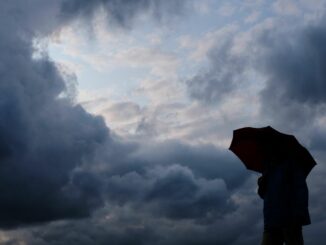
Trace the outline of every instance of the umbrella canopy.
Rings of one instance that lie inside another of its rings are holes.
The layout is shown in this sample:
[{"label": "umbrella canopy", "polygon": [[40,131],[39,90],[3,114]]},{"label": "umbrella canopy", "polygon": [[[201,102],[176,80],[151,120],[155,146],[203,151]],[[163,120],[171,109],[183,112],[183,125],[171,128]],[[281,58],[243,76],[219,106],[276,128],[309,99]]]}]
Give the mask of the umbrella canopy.
[{"label": "umbrella canopy", "polygon": [[303,166],[307,176],[316,163],[314,159],[306,148],[302,146],[294,136],[282,133],[269,126],[261,128],[256,128],[248,127],[237,129],[233,131],[233,138],[229,149],[238,156],[248,169],[262,173],[264,170],[263,162],[268,159],[281,160],[290,157]]}]

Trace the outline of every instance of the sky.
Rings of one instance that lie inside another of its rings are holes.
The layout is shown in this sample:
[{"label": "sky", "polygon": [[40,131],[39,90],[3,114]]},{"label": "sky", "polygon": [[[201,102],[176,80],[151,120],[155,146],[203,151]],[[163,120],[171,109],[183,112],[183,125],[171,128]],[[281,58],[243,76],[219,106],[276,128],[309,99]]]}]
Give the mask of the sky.
[{"label": "sky", "polygon": [[1,0],[0,8],[0,244],[7,245],[94,245],[108,244],[119,245],[186,245],[193,244],[246,245],[259,244],[263,231],[262,201],[257,194],[257,173],[247,170],[237,157],[228,150],[234,129],[247,126],[260,127],[270,125],[280,131],[294,135],[311,152],[317,163],[307,179],[309,190],[309,207],[312,224],[303,228],[306,245],[316,245],[326,238],[324,228],[326,224],[325,206],[326,148],[326,4],[326,0],[201,0]]}]

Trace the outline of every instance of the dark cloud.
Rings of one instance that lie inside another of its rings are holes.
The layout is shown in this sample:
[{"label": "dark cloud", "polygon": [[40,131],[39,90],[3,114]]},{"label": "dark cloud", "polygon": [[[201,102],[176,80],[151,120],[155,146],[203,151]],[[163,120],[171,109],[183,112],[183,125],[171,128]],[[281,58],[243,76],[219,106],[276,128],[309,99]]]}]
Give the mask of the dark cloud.
[{"label": "dark cloud", "polygon": [[[217,104],[221,99],[233,96],[233,92],[239,92],[247,86],[252,86],[251,80],[261,79],[264,86],[259,95],[261,112],[259,116],[264,121],[286,131],[300,128],[310,123],[325,112],[326,76],[325,70],[326,62],[326,52],[323,44],[326,38],[326,30],[324,26],[325,18],[321,16],[319,20],[302,25],[298,24],[286,25],[281,21],[275,20],[258,25],[252,29],[240,34],[226,33],[222,37],[218,36],[216,44],[208,53],[209,67],[205,70],[199,71],[193,78],[187,81],[189,95],[195,99],[208,104]],[[250,77],[254,73],[259,75]]]},{"label": "dark cloud", "polygon": [[[98,151],[95,167],[99,172],[97,178],[84,172],[75,174],[76,182],[86,183],[84,191],[89,192],[99,191],[95,187],[99,185],[103,187],[101,191],[106,203],[104,208],[97,209],[92,217],[77,222],[69,221],[54,223],[40,227],[30,228],[33,232],[27,232],[33,236],[21,235],[23,240],[33,244],[107,244],[167,244],[215,244],[217,240],[222,244],[230,244],[242,234],[244,225],[249,222],[253,224],[259,220],[255,202],[259,201],[255,194],[253,184],[255,180],[246,177],[244,168],[235,158],[232,154],[221,150],[211,145],[191,146],[175,141],[160,143],[156,142],[140,143],[117,143],[101,148],[104,152]],[[245,197],[252,200],[242,203],[237,202]],[[97,182],[102,179],[102,183]]]},{"label": "dark cloud", "polygon": [[103,203],[100,178],[88,170],[88,165],[92,165],[97,151],[101,147],[111,147],[112,141],[109,131],[101,117],[96,117],[88,113],[80,106],[75,104],[68,98],[62,95],[69,93],[66,77],[60,67],[48,58],[45,51],[41,57],[33,58],[35,49],[33,43],[35,39],[51,33],[64,25],[67,21],[80,16],[90,17],[93,11],[102,4],[110,14],[110,18],[122,27],[128,23],[139,13],[143,11],[152,11],[155,16],[159,17],[160,13],[172,10],[176,6],[181,6],[183,1],[172,2],[167,1],[52,1],[50,3],[38,0],[29,0],[24,2],[18,1],[2,1],[0,9],[0,38],[0,81],[0,185],[1,192],[0,203],[0,228],[13,228],[17,226],[60,219],[87,217],[92,211]]},{"label": "dark cloud", "polygon": [[[11,228],[43,222],[42,226],[22,228],[10,232],[13,238],[3,244],[19,244],[21,239],[28,244],[44,245],[79,244],[140,244],[177,245],[190,244],[238,244],[246,245],[258,243],[261,232],[261,203],[255,192],[257,176],[247,174],[246,170],[230,151],[210,145],[191,146],[177,141],[153,142],[125,142],[109,131],[102,118],[91,115],[62,94],[69,94],[67,83],[59,67],[45,55],[37,59],[33,58],[33,38],[53,32],[74,18],[89,19],[100,6],[109,12],[109,22],[130,28],[137,15],[144,11],[157,18],[166,18],[182,9],[185,1],[116,1],[112,0],[92,1],[63,0],[53,1],[48,5],[41,0],[29,0],[23,4],[19,1],[2,1],[0,11],[0,35],[0,140],[0,228]],[[263,93],[263,105],[272,104],[271,90],[276,91],[276,98],[290,98],[291,105],[296,103],[310,106],[324,103],[323,93],[318,93],[317,98],[311,98],[315,91],[323,88],[323,78],[311,76],[309,71],[303,72],[304,80],[318,79],[316,86],[306,93],[304,82],[291,92],[286,91],[296,84],[286,79],[292,78],[289,69],[282,71],[283,67],[304,68],[295,64],[296,58],[310,57],[306,61],[322,64],[323,58],[311,58],[316,51],[313,47],[319,47],[320,36],[307,33],[296,36],[296,47],[309,47],[306,54],[298,48],[299,54],[289,58],[287,62],[278,43],[279,39],[269,42],[268,36],[261,35],[255,42],[261,46],[260,59],[271,58],[269,62],[262,62],[257,69],[268,77],[267,84]],[[211,54],[212,67],[207,71],[193,78],[188,84],[193,97],[211,103],[218,100],[238,86],[250,60],[232,52],[232,38],[227,40]],[[312,35],[305,45],[300,46],[301,35]],[[314,185],[322,190],[321,176]],[[316,216],[323,205],[316,205],[314,209]],[[284,62],[282,68],[277,66],[279,58]],[[268,53],[268,47],[280,52]],[[312,197],[316,201],[319,190]],[[317,74],[324,75],[321,67]],[[292,42],[284,40],[291,48]],[[61,219],[57,222],[47,222]]]},{"label": "dark cloud", "polygon": [[108,20],[112,28],[120,27],[127,28],[131,28],[139,15],[146,14],[161,23],[169,22],[185,12],[187,8],[191,7],[190,3],[184,0],[169,1],[159,0],[156,1],[152,0],[95,0],[91,1],[81,0],[57,0],[46,2],[39,0],[27,0],[23,2],[16,0],[12,1],[1,1],[1,19],[3,24],[0,28],[4,30],[16,30],[6,37],[18,34],[22,37],[29,39],[36,35],[40,37],[48,35],[75,20],[76,19],[83,20],[83,23],[91,26],[94,17],[97,10],[101,8],[108,13]]},{"label": "dark cloud", "polygon": [[158,168],[153,175],[155,176],[155,180],[145,197],[145,202],[153,204],[153,208],[156,213],[175,219],[190,218],[205,219],[221,217],[231,210],[232,208],[228,191],[223,180],[219,179],[211,180],[200,178],[196,179],[190,169],[176,165],[173,165],[163,170]]},{"label": "dark cloud", "polygon": [[[186,219],[178,217],[171,218],[164,215],[154,215],[148,210],[153,203],[142,202],[137,208],[134,204],[116,205],[109,204],[105,208],[97,211],[92,218],[81,220],[77,222],[68,221],[49,224],[41,228],[40,227],[30,228],[30,232],[26,234],[17,232],[15,238],[18,243],[20,238],[29,243],[42,245],[77,244],[140,244],[144,245],[149,244],[171,245],[196,244],[253,244],[249,242],[257,243],[260,238],[260,228],[256,226],[260,219],[256,208],[261,208],[255,194],[254,193],[248,194],[246,189],[254,183],[256,179],[251,179],[245,182],[245,188],[238,189],[234,198],[240,200],[245,197],[246,201],[236,204],[234,209],[227,211],[222,217],[218,218],[213,213],[210,222],[200,220],[195,216],[190,216]],[[179,167],[174,166],[160,175],[166,176],[166,172],[173,171],[184,171]],[[173,199],[165,195],[161,201],[170,201]],[[245,235],[246,239],[241,239],[241,235]],[[184,192],[180,191],[177,195],[181,193],[185,197]],[[173,196],[177,200],[181,198]]]},{"label": "dark cloud", "polygon": [[[96,192],[85,192],[80,181],[75,183],[72,171],[93,154],[97,146],[104,143],[109,137],[109,132],[101,118],[92,116],[79,106],[75,106],[67,99],[58,99],[58,95],[66,89],[65,83],[58,69],[54,63],[46,59],[33,60],[31,43],[16,39],[14,48],[3,36],[1,51],[2,57],[0,63],[1,68],[0,77],[1,81],[0,90],[0,127],[1,149],[0,182],[2,194],[0,198],[0,226],[8,227],[26,223],[36,222],[68,217],[78,217],[88,215],[91,209],[99,205],[101,201]],[[75,187],[79,192],[72,191]]]},{"label": "dark cloud", "polygon": [[[105,202],[128,207],[133,211],[140,211],[145,216],[155,216],[175,220],[195,220],[200,223],[209,222],[234,210],[229,190],[233,189],[244,181],[243,173],[235,164],[234,160],[212,146],[193,147],[177,142],[170,142],[148,145],[119,143],[113,139],[102,118],[91,115],[62,94],[69,94],[67,83],[64,75],[58,66],[45,55],[33,59],[33,39],[51,32],[62,26],[61,14],[78,17],[83,16],[88,18],[100,3],[107,9],[113,18],[123,26],[128,24],[137,13],[143,10],[151,12],[155,16],[167,11],[175,12],[182,5],[182,1],[170,3],[166,1],[96,1],[91,3],[80,1],[65,1],[58,5],[53,3],[48,7],[36,0],[30,0],[27,5],[20,5],[15,1],[3,3],[1,19],[8,25],[1,25],[0,30],[4,34],[0,41],[1,60],[0,65],[1,92],[0,107],[0,134],[1,138],[0,149],[1,154],[0,183],[2,194],[0,198],[0,227],[8,228],[62,219],[74,219],[88,216]],[[135,232],[134,241],[138,239],[140,245],[146,240],[144,234]],[[55,19],[45,23],[46,14]],[[119,244],[129,244],[129,238],[124,241],[120,239]],[[96,169],[101,167],[103,162],[103,170],[99,173]],[[10,28],[17,31],[8,32]]]},{"label": "dark cloud", "polygon": [[[246,172],[245,168],[239,164],[238,159],[229,151],[225,149],[221,149],[209,144],[205,145],[205,144],[194,146],[171,140],[158,143],[159,142],[136,143],[132,143],[121,146],[120,149],[116,149],[115,153],[122,150],[122,155],[125,151],[131,153],[125,157],[117,156],[115,154],[114,158],[120,158],[119,163],[110,165],[110,175],[122,175],[131,171],[145,175],[146,169],[156,166],[161,166],[166,167],[175,164],[191,169],[195,176],[196,177],[204,178],[209,180],[218,179],[223,179],[229,189],[233,189],[241,185],[244,180],[245,180]],[[112,158],[114,156],[110,155],[108,157]]]},{"label": "dark cloud", "polygon": [[230,194],[223,179],[208,179],[201,177],[195,177],[192,171],[188,168],[176,164],[164,167],[158,166],[149,169],[143,174],[132,172],[127,173],[123,175],[114,175],[108,181],[107,193],[112,203],[116,202],[121,205],[133,205],[137,209],[144,210],[153,215],[168,217],[172,219],[189,219],[208,220],[210,218],[221,216],[232,210],[232,204],[230,200]]},{"label": "dark cloud", "polygon": [[162,0],[96,0],[92,1],[82,0],[62,0],[61,9],[61,14],[64,18],[68,19],[77,17],[88,18],[92,17],[97,9],[102,8],[108,12],[108,21],[112,24],[117,24],[124,27],[131,27],[138,13],[146,13],[158,20],[165,21],[176,16],[176,14],[181,14],[185,8],[187,2],[183,0],[170,1]]},{"label": "dark cloud", "polygon": [[284,99],[290,101],[295,101],[301,103],[307,103],[313,105],[324,103],[326,98],[326,50],[324,46],[326,39],[326,29],[324,25],[324,19],[321,22],[302,28],[285,32],[286,31],[273,30],[266,34],[266,32],[259,36],[258,42],[265,47],[264,58],[260,61],[264,64],[263,69],[269,80],[267,86],[263,92],[263,95],[274,93],[281,94]]},{"label": "dark cloud", "polygon": [[[48,245],[73,244],[143,244],[181,245],[186,244],[236,244],[237,240],[243,233],[247,225],[251,224],[253,230],[257,229],[255,225],[261,218],[257,208],[259,201],[255,193],[255,178],[249,178],[246,170],[231,153],[225,150],[221,150],[211,145],[192,146],[174,141],[160,143],[156,142],[138,143],[115,142],[103,147],[96,152],[95,160],[96,164],[88,165],[89,169],[95,168],[96,175],[92,174],[95,170],[86,172],[86,168],[82,168],[78,171],[74,171],[70,194],[82,193],[97,193],[102,196],[105,201],[105,206],[96,210],[91,217],[76,221],[65,221],[55,222],[32,228],[25,228],[22,234],[20,229],[14,233],[12,243],[18,243],[21,239],[30,244]],[[257,241],[257,234],[253,231],[254,241]]]},{"label": "dark cloud", "polygon": [[[213,210],[217,211],[226,207],[230,194],[246,180],[246,170],[231,153],[225,150],[221,150],[211,145],[191,146],[175,141],[166,141],[162,143],[153,142],[147,143],[128,143],[112,149],[112,151],[101,153],[101,158],[106,155],[105,159],[114,159],[103,173],[107,182],[107,189],[108,201],[121,205],[132,204],[143,206],[154,204],[156,210],[162,208],[160,212],[153,213],[162,213],[165,208],[167,213],[175,213],[174,217],[178,218],[177,209],[181,208],[185,211],[184,215],[178,214],[184,218],[192,218],[193,215],[198,218]],[[212,206],[206,210],[208,204]],[[176,210],[171,212],[175,206]]]},{"label": "dark cloud", "polygon": [[234,33],[226,33],[225,36],[221,37],[216,41],[216,45],[211,49],[209,51],[207,55],[209,62],[209,66],[207,69],[203,70],[187,81],[188,89],[191,97],[197,100],[207,103],[218,103],[243,81],[243,73],[246,68],[248,60],[244,57],[233,52],[234,40]]},{"label": "dark cloud", "polygon": [[[259,93],[260,112],[259,119],[273,125],[283,131],[296,134],[302,143],[308,147],[318,163],[308,178],[308,182],[310,189],[310,208],[313,226],[304,228],[307,242],[318,245],[324,236],[319,227],[323,226],[325,218],[321,207],[325,205],[325,200],[320,194],[325,185],[322,180],[325,174],[325,127],[323,123],[325,119],[326,59],[326,54],[324,45],[326,36],[325,21],[324,17],[314,22],[309,22],[304,25],[296,24],[291,26],[282,24],[274,19],[274,23],[263,24],[249,31],[249,38],[238,58],[231,53],[237,47],[233,45],[225,46],[226,50],[218,47],[220,41],[216,39],[217,45],[211,52],[215,56],[227,61],[235,58],[231,65],[226,62],[221,70],[219,58],[209,59],[210,65],[208,72],[201,72],[188,82],[188,91],[193,98],[209,104],[218,104],[218,98],[230,96],[233,91],[241,91],[244,83],[248,82],[247,71],[253,71],[258,74],[260,78],[264,80],[264,87]],[[225,68],[230,75],[220,80],[218,76],[223,77]],[[236,64],[241,64],[245,66],[239,71]],[[245,236],[245,238],[250,245],[249,236]],[[247,244],[238,240],[236,244]],[[255,241],[250,244],[257,243],[258,239],[254,236]],[[213,94],[217,98],[211,99]],[[234,36],[232,40],[239,38]],[[203,89],[199,88],[203,84]]]},{"label": "dark cloud", "polygon": [[326,128],[317,128],[310,134],[312,135],[311,138],[310,147],[314,150],[322,152],[326,150]]},{"label": "dark cloud", "polygon": [[169,159],[166,161],[173,163],[178,163],[191,169],[196,176],[203,177],[207,179],[213,179],[220,178],[224,180],[228,188],[232,189],[241,185],[246,175],[246,170],[242,166],[238,164],[238,159],[229,151],[222,148],[220,149],[212,145],[208,144],[207,145],[203,144],[199,146],[191,146],[175,141],[166,141],[165,143],[149,146],[147,152],[141,151],[142,155],[148,157],[153,162],[162,163],[165,159]]},{"label": "dark cloud", "polygon": [[309,201],[312,220],[312,225],[304,228],[305,232],[306,242],[312,244],[319,244],[325,237],[323,233],[320,229],[325,221],[325,217],[321,211],[321,206],[324,206],[326,201],[320,193],[325,187],[324,181],[325,171],[325,163],[326,155],[324,154],[325,144],[325,127],[323,123],[325,112],[326,72],[325,74],[326,62],[326,54],[324,44],[326,36],[325,21],[324,17],[318,21],[290,29],[289,27],[277,28],[260,33],[257,38],[257,44],[261,46],[262,51],[258,68],[266,77],[266,85],[261,94],[262,116],[267,118],[280,128],[289,129],[296,134],[300,136],[302,143],[308,147],[318,164],[312,171],[308,178],[308,182],[310,194]]},{"label": "dark cloud", "polygon": [[122,122],[130,120],[130,118],[137,117],[142,112],[142,108],[138,105],[134,103],[130,102],[119,102],[121,103],[116,103],[112,105],[104,110],[103,111],[104,114],[107,114],[115,120]]},{"label": "dark cloud", "polygon": [[262,51],[258,61],[261,62],[257,66],[259,70],[266,77],[267,81],[265,88],[261,91],[262,114],[267,117],[273,116],[273,121],[280,127],[292,129],[298,129],[310,124],[317,118],[324,113],[326,85],[326,75],[325,71],[326,63],[326,53],[323,44],[326,37],[326,30],[324,26],[324,18],[316,23],[301,27],[294,28],[290,30],[282,28],[262,32],[257,38],[257,44],[262,47]]}]

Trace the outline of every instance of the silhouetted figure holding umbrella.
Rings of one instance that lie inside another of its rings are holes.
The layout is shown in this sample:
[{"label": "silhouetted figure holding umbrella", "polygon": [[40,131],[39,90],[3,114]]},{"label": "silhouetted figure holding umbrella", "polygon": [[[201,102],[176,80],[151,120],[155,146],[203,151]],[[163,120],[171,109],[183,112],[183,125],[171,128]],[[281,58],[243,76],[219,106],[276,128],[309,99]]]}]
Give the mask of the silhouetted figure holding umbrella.
[{"label": "silhouetted figure holding umbrella", "polygon": [[281,245],[284,243],[290,245],[303,245],[302,226],[310,224],[310,219],[308,209],[308,190],[306,182],[306,178],[309,173],[316,163],[308,151],[298,142],[294,136],[281,133],[269,126],[262,128],[242,128],[234,131],[233,138],[230,148],[244,163],[248,169],[262,173],[262,175],[258,180],[258,193],[264,201],[264,231],[262,245]]}]

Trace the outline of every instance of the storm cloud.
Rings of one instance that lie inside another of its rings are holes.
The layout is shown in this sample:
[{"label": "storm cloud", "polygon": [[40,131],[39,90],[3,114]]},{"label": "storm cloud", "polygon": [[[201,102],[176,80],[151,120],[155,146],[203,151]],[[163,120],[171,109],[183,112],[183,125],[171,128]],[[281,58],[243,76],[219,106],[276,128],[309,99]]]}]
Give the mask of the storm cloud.
[{"label": "storm cloud", "polygon": [[326,63],[326,51],[324,45],[326,38],[326,29],[324,26],[324,18],[320,22],[286,33],[281,31],[276,30],[262,34],[258,39],[259,43],[265,47],[265,57],[261,60],[264,64],[263,69],[269,80],[264,92],[265,95],[272,91],[291,101],[295,101],[301,103],[307,103],[311,105],[315,105],[325,103],[326,85],[326,75],[325,71]]},{"label": "storm cloud", "polygon": [[190,96],[195,99],[210,104],[218,103],[228,95],[241,83],[248,64],[248,60],[246,57],[233,52],[234,42],[235,28],[226,28],[226,30],[221,32],[220,35],[216,35],[216,42],[211,49],[208,50],[207,57],[209,61],[209,65],[186,82],[187,84]]},{"label": "storm cloud", "polygon": [[[321,179],[324,174],[325,150],[325,114],[326,76],[325,71],[326,67],[325,38],[326,31],[325,26],[325,14],[299,24],[290,21],[286,24],[279,19],[271,19],[257,25],[252,29],[235,34],[230,37],[226,35],[229,40],[224,49],[220,49],[221,42],[219,38],[215,40],[216,44],[208,52],[209,68],[205,71],[200,71],[187,82],[188,94],[195,100],[208,105],[213,105],[218,107],[221,99],[228,99],[232,102],[232,96],[241,96],[241,93],[245,93],[244,87],[249,87],[256,82],[257,96],[260,110],[258,116],[261,122],[272,125],[285,132],[290,132],[296,134],[300,140],[312,153],[319,164],[308,179],[309,186],[312,190],[310,196],[311,213],[313,218],[313,226],[306,228],[308,240],[311,244],[319,244],[321,237],[317,234],[323,223],[324,216],[320,214],[320,205],[326,205],[319,192],[324,186]],[[219,80],[224,74],[223,69],[227,70],[230,75]],[[240,122],[242,126],[247,126],[248,122]],[[241,63],[241,70],[236,66]],[[236,59],[229,64],[228,60]],[[246,107],[251,102],[247,100]]]},{"label": "storm cloud", "polygon": [[60,94],[67,91],[66,81],[58,66],[45,56],[34,60],[32,24],[22,11],[24,6],[16,6],[14,2],[5,1],[1,10],[1,31],[0,50],[1,54],[0,67],[0,98],[0,139],[1,164],[0,168],[1,178],[0,183],[2,192],[0,203],[0,226],[6,228],[14,227],[18,225],[64,218],[84,217],[90,214],[91,210],[100,205],[101,199],[97,187],[92,191],[88,191],[93,181],[84,181],[86,178],[72,172],[85,161],[89,160],[97,147],[109,139],[109,131],[102,118],[93,116],[88,113],[79,105],[74,105],[69,98],[60,98]]},{"label": "storm cloud", "polygon": [[[91,115],[66,95],[70,92],[64,71],[44,53],[39,57],[35,57],[34,39],[49,34],[62,26],[68,19],[90,17],[93,11],[101,5],[107,9],[111,16],[119,25],[124,26],[140,11],[151,11],[157,18],[173,9],[181,9],[182,1],[170,3],[166,1],[118,1],[84,1],[58,1],[46,6],[37,0],[28,2],[26,6],[14,1],[3,3],[1,18],[7,24],[0,27],[2,34],[0,49],[2,54],[0,75],[1,81],[0,119],[1,151],[0,183],[2,191],[0,201],[0,226],[4,229],[62,219],[71,219],[87,217],[94,211],[108,202],[112,205],[123,205],[150,215],[179,220],[186,219],[208,221],[235,209],[229,191],[240,185],[245,180],[243,172],[231,157],[212,146],[193,147],[179,142],[170,142],[149,144],[120,142],[111,135],[102,118]],[[47,24],[45,20],[47,16],[52,17]],[[10,27],[17,32],[8,32]]]},{"label": "storm cloud", "polygon": [[193,147],[177,142],[164,142],[166,143],[146,144],[141,144],[136,146],[125,159],[122,157],[114,157],[120,159],[110,165],[110,169],[106,173],[108,181],[107,194],[111,203],[117,203],[120,205],[131,205],[146,210],[153,215],[161,215],[175,219],[192,219],[205,220],[207,215],[215,218],[230,211],[234,208],[230,199],[230,195],[238,187],[246,181],[245,169],[238,165],[236,158],[210,145]]},{"label": "storm cloud", "polygon": [[200,71],[192,78],[187,81],[189,95],[196,100],[210,104],[217,104],[220,100],[234,96],[234,91],[240,91],[258,78],[262,86],[260,97],[261,118],[281,127],[292,130],[307,123],[324,112],[326,80],[325,67],[326,52],[324,46],[326,30],[324,26],[325,18],[321,17],[316,20],[308,22],[304,25],[282,25],[282,21],[276,19],[262,23],[247,31],[240,33],[228,33],[216,39],[216,44],[206,53],[209,60],[209,68],[204,71]]},{"label": "storm cloud", "polygon": [[160,0],[157,1],[153,0],[137,0],[139,1],[127,0],[118,1],[116,0],[97,0],[93,1],[81,0],[62,0],[61,2],[60,13],[64,19],[69,19],[78,17],[87,18],[92,17],[96,10],[100,8],[105,9],[108,13],[108,20],[111,24],[115,25],[117,24],[121,26],[131,28],[135,19],[139,13],[146,13],[155,19],[159,21],[165,21],[169,18],[171,18],[181,14],[187,5],[187,2],[184,0],[168,1]]},{"label": "storm cloud", "polygon": [[[183,146],[176,149],[172,147],[164,151],[168,157],[161,158],[156,162],[152,162],[150,155],[154,153],[152,148],[138,146],[131,149],[128,155],[116,155],[116,168],[111,168],[113,164],[103,166],[111,169],[101,172],[105,176],[105,189],[106,203],[103,207],[96,210],[90,218],[77,221],[67,221],[53,222],[41,227],[31,227],[21,233],[17,231],[12,242],[18,243],[21,239],[29,243],[42,245],[73,244],[104,244],[108,243],[117,244],[203,244],[231,244],[237,241],[244,233],[244,228],[250,224],[246,232],[252,232],[253,239],[257,239],[257,225],[260,221],[260,213],[256,211],[260,206],[254,190],[251,189],[256,181],[254,177],[247,178],[242,175],[246,170],[240,167],[233,169],[233,173],[237,180],[227,181],[221,176],[203,171],[202,173],[192,170],[192,164],[200,165],[204,168],[211,164],[204,159],[200,162],[192,161],[170,161],[178,154],[187,154],[182,148],[192,149],[196,147]],[[210,146],[205,146],[198,149],[192,156],[200,161],[200,155],[209,152],[217,168],[225,168],[230,173],[236,161],[232,154],[220,155],[216,149]],[[226,183],[230,184],[235,182],[238,188],[230,189]],[[157,149],[162,149],[165,145],[156,144]],[[249,242],[243,244],[250,244],[251,239],[249,235]],[[224,163],[229,161],[229,165]]]},{"label": "storm cloud", "polygon": [[[153,10],[156,16],[169,10],[169,2],[163,1],[53,1],[47,4],[43,1],[32,0],[23,2],[19,1],[1,1],[0,50],[1,54],[0,65],[0,139],[0,157],[1,161],[0,170],[0,182],[2,193],[0,199],[0,226],[4,228],[12,228],[22,225],[67,218],[77,218],[89,216],[92,211],[103,203],[101,191],[101,180],[91,173],[83,170],[82,166],[94,163],[94,157],[98,148],[104,145],[108,147],[113,144],[109,130],[101,117],[97,117],[88,113],[79,105],[75,105],[72,99],[66,96],[69,92],[69,82],[62,69],[46,55],[46,51],[39,57],[34,57],[35,49],[34,43],[35,39],[51,33],[62,27],[67,21],[80,17],[89,17],[95,9],[101,5],[105,6],[110,13],[110,18],[118,25],[123,26],[140,12]],[[181,5],[183,1],[179,1],[177,5]]]},{"label": "storm cloud", "polygon": [[[70,97],[74,74],[66,74],[63,68],[49,57],[46,50],[35,56],[35,41],[48,36],[76,20],[91,27],[96,11],[100,9],[107,12],[107,20],[112,28],[132,29],[138,18],[144,14],[160,22],[169,21],[187,9],[187,1],[123,0],[58,0],[54,1],[32,0],[3,0],[0,5],[0,162],[0,228],[6,231],[0,234],[1,243],[9,245],[22,243],[39,245],[88,244],[156,244],[160,245],[207,244],[228,244],[247,245],[256,243],[260,238],[262,225],[261,212],[261,203],[256,194],[256,176],[248,173],[231,152],[210,144],[191,145],[179,140],[156,141],[145,137],[137,141],[120,137],[105,124],[102,117],[90,114]],[[309,113],[317,118],[325,101],[325,50],[323,44],[325,37],[322,22],[294,29],[290,36],[284,36],[287,29],[278,30],[268,27],[253,31],[246,51],[234,49],[236,42],[232,33],[218,41],[208,55],[210,65],[187,82],[190,97],[205,104],[213,104],[226,98],[229,94],[243,86],[249,68],[265,76],[265,85],[259,96],[262,107],[261,118],[275,111],[288,113],[299,107],[298,113],[302,116],[302,108],[306,108],[303,120]],[[109,109],[119,112],[122,119],[132,111],[137,114],[141,107],[131,107],[130,111],[120,109],[132,104],[122,103]],[[316,150],[323,149],[324,135],[316,133],[312,146]],[[312,199],[317,200],[323,177],[320,173]],[[274,114],[273,122],[287,123],[282,117]],[[314,205],[313,212],[317,215],[324,205]],[[279,101],[289,106],[280,106]]]},{"label": "storm cloud", "polygon": [[258,38],[259,43],[264,49],[260,68],[267,79],[266,87],[261,91],[262,105],[265,115],[269,114],[275,116],[275,122],[279,125],[288,123],[288,128],[298,128],[310,123],[317,119],[324,113],[325,108],[326,76],[325,70],[326,64],[326,54],[324,46],[326,30],[324,27],[324,17],[316,23],[290,31],[283,31],[273,30],[269,32],[262,33]]}]

